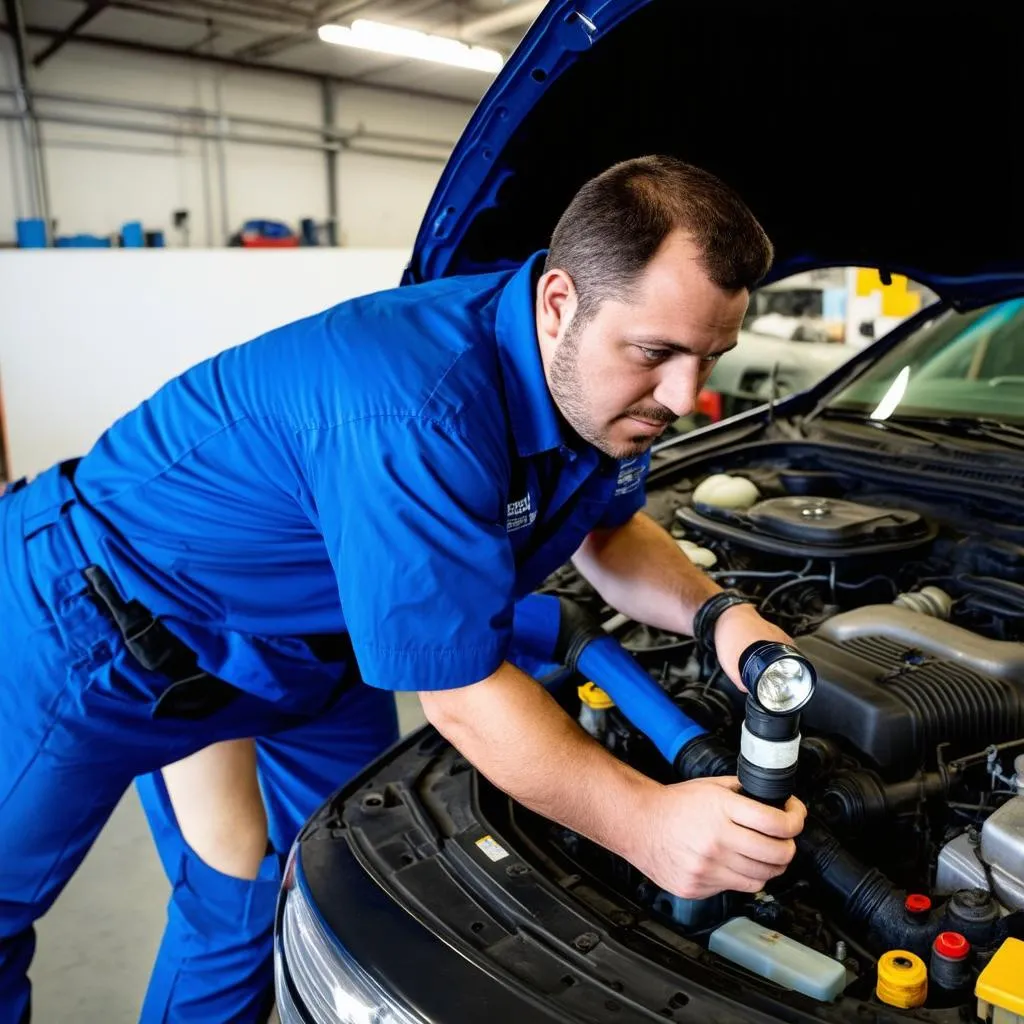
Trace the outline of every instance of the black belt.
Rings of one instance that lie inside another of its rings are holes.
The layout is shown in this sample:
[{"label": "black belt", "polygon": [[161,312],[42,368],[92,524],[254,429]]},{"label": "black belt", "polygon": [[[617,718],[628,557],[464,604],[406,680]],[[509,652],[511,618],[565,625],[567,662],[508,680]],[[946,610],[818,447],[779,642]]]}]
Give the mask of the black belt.
[{"label": "black belt", "polygon": [[119,631],[129,653],[146,670],[163,675],[171,681],[156,701],[152,714],[156,718],[203,719],[224,708],[241,694],[239,689],[200,668],[196,654],[183,642],[171,632],[137,600],[124,601],[105,572],[95,564],[82,570],[91,594]]}]

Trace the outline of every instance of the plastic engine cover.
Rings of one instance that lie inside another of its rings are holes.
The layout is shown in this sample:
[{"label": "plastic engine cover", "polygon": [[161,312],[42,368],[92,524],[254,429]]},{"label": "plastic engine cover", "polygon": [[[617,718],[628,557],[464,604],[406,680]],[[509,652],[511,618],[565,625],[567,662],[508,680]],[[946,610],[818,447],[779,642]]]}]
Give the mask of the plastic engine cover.
[{"label": "plastic engine cover", "polygon": [[675,516],[687,529],[741,543],[753,549],[793,556],[800,554],[833,558],[856,557],[868,554],[905,550],[919,546],[935,537],[936,525],[915,511],[868,506],[836,498],[805,496],[788,496],[759,501],[746,511],[695,501],[692,506],[683,504],[676,511]]},{"label": "plastic engine cover", "polygon": [[923,519],[917,512],[873,507],[839,499],[797,496],[770,499],[760,502],[748,510],[748,518],[761,530],[779,537],[820,545],[847,545],[857,542],[886,542],[924,535],[928,531]]},{"label": "plastic engine cover", "polygon": [[1024,678],[1019,672],[1024,646],[987,640],[960,628],[895,606],[869,606],[831,618],[815,633],[799,639],[798,646],[816,667],[818,682],[814,697],[802,714],[808,728],[843,737],[885,773],[913,772],[924,761],[932,762],[938,743],[949,742],[949,757],[1020,736],[1024,728]]}]

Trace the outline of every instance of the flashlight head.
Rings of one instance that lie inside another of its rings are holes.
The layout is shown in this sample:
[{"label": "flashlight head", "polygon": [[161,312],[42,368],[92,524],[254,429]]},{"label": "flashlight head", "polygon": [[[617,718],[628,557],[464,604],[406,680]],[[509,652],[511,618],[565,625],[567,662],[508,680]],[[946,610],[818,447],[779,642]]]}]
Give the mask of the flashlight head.
[{"label": "flashlight head", "polygon": [[813,695],[817,679],[812,664],[792,646],[777,642],[762,641],[754,643],[744,651],[740,659],[740,671],[743,684],[764,710],[772,714],[784,715],[796,713],[806,705]]}]

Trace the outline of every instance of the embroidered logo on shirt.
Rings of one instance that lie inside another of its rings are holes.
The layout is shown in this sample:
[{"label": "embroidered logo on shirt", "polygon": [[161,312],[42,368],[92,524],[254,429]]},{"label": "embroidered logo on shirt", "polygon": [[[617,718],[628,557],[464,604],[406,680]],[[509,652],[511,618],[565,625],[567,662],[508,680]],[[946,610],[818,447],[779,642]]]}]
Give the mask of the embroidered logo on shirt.
[{"label": "embroidered logo on shirt", "polygon": [[619,472],[616,483],[615,496],[622,496],[633,492],[641,486],[644,476],[644,464],[635,458],[620,462]]},{"label": "embroidered logo on shirt", "polygon": [[506,532],[511,532],[531,526],[537,518],[537,511],[532,506],[532,500],[529,492],[522,498],[508,503],[506,513]]}]

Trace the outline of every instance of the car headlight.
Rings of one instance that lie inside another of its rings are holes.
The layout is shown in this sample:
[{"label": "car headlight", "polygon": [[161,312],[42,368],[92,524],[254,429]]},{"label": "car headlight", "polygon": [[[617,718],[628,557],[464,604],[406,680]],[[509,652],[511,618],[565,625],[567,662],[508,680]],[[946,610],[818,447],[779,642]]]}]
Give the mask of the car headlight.
[{"label": "car headlight", "polygon": [[284,898],[279,937],[279,961],[276,967],[279,1010],[283,1021],[304,1019],[292,1009],[294,1005],[285,975],[285,968],[295,992],[309,1017],[318,1024],[424,1024],[422,1019],[401,1005],[374,978],[370,976],[337,939],[329,936],[299,884],[293,884]]}]

